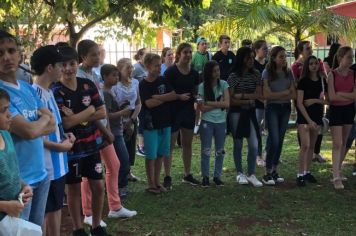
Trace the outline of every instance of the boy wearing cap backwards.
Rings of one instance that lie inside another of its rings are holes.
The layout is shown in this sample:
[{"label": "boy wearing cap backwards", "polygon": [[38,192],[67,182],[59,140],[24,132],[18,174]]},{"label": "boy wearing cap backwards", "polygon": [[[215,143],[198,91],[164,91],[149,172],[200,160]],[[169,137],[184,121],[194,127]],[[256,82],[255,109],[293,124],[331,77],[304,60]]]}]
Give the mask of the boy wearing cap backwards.
[{"label": "boy wearing cap backwards", "polygon": [[191,64],[192,68],[199,72],[200,78],[200,82],[202,82],[202,75],[204,66],[210,59],[211,61],[212,56],[207,50],[207,42],[205,38],[203,37],[199,37],[197,40],[197,51],[193,54]]},{"label": "boy wearing cap backwards", "polygon": [[102,138],[99,129],[94,122],[106,117],[105,107],[97,89],[94,83],[90,80],[76,77],[77,70],[79,66],[77,52],[72,47],[59,47],[59,51],[65,58],[63,65],[63,73],[60,81],[54,84],[52,88],[56,101],[61,113],[64,131],[71,132],[76,136],[76,140],[70,152],[68,152],[68,163],[69,171],[66,177],[66,182],[68,189],[68,208],[71,215],[74,229],[73,236],[84,236],[89,235],[84,231],[81,210],[81,186],[82,176],[88,179],[90,188],[92,193],[92,221],[91,236],[108,235],[105,230],[100,225],[104,200],[104,185],[102,179],[102,166],[99,151],[102,144]]},{"label": "boy wearing cap backwards", "polygon": [[67,151],[71,149],[75,140],[74,134],[70,133],[65,134],[63,130],[61,118],[53,93],[49,88],[51,84],[57,82],[62,75],[63,63],[63,57],[59,53],[56,47],[52,45],[48,45],[37,49],[33,54],[31,58],[31,67],[36,76],[32,86],[36,91],[43,104],[53,113],[56,123],[56,128],[54,132],[45,137],[44,141],[45,153],[45,158],[46,168],[50,182],[50,186],[47,201],[46,208],[45,223],[43,227],[43,235],[46,235],[46,230],[50,236],[60,236],[61,214],[61,209],[63,204],[65,181],[65,175],[68,171]]},{"label": "boy wearing cap backwards", "polygon": [[43,222],[47,197],[49,186],[49,182],[47,178],[47,172],[45,168],[43,136],[52,133],[55,129],[55,120],[51,112],[46,108],[38,97],[35,90],[27,83],[16,79],[16,71],[18,67],[19,59],[19,53],[16,38],[10,34],[4,31],[0,31],[0,87],[7,91],[10,96],[10,111],[12,119],[10,130],[17,155],[21,178],[33,188],[33,199],[24,209],[22,213],[22,218],[36,224],[41,226]]}]

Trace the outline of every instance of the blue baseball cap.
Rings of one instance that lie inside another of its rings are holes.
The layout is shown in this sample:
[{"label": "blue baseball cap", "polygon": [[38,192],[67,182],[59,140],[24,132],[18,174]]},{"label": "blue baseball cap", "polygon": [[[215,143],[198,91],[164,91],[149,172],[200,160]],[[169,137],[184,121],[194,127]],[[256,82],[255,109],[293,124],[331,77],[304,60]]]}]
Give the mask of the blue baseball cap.
[{"label": "blue baseball cap", "polygon": [[203,37],[198,37],[197,41],[196,42],[198,45],[203,42],[207,42],[207,40]]}]

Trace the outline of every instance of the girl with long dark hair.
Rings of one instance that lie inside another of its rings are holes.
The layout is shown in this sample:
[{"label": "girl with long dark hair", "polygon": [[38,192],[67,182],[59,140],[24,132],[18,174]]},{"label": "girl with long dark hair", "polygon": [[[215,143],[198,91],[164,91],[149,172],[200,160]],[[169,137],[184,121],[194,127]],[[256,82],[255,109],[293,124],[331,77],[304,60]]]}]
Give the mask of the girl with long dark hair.
[{"label": "girl with long dark hair", "polygon": [[[261,77],[259,72],[254,69],[254,54],[251,48],[247,47],[243,47],[237,50],[235,64],[227,81],[230,87],[229,89],[231,102],[230,109],[230,125],[234,143],[233,146],[233,153],[237,174],[236,180],[240,184],[246,184],[251,183],[254,187],[259,187],[263,185],[255,176],[255,165],[258,148],[257,132],[259,130],[256,117],[255,108],[255,100],[261,98]],[[248,144],[248,150],[247,159],[248,167],[247,176],[243,174],[242,161],[242,154],[243,138],[247,138]]]},{"label": "girl with long dark hair", "polygon": [[320,64],[318,60],[315,56],[310,56],[305,60],[301,78],[298,84],[297,99],[298,114],[297,116],[298,132],[300,139],[299,164],[298,172],[296,181],[298,186],[305,186],[307,180],[309,183],[316,183],[317,181],[310,171],[310,167],[313,156],[314,147],[322,124],[323,113],[323,109],[325,101],[325,95],[327,92],[327,84],[325,78],[324,73],[320,73],[319,68]]},{"label": "girl with long dark hair", "polygon": [[226,81],[220,79],[220,71],[219,64],[215,61],[210,61],[205,64],[203,72],[203,83],[200,84],[198,88],[198,94],[201,99],[197,99],[198,104],[198,108],[202,113],[200,129],[201,149],[201,157],[202,185],[204,187],[209,187],[209,175],[211,147],[213,136],[215,143],[215,164],[213,181],[218,186],[223,186],[224,184],[221,180],[221,175],[223,166],[223,162],[225,153],[224,146],[226,130],[226,110],[229,106],[229,96],[228,85]]}]

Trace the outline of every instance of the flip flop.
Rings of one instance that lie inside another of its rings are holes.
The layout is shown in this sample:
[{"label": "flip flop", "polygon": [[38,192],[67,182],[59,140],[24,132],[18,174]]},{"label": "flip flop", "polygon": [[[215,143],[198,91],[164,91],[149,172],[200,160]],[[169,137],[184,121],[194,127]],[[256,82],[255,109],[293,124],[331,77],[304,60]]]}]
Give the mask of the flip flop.
[{"label": "flip flop", "polygon": [[151,187],[147,188],[144,190],[148,193],[155,194],[156,195],[161,193],[161,191],[159,189]]}]

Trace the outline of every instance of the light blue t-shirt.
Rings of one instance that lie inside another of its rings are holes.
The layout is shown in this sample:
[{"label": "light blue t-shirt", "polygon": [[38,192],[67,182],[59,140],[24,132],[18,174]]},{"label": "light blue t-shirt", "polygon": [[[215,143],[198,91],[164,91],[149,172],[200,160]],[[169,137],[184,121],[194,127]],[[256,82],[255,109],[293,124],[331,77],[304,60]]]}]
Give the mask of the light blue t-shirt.
[{"label": "light blue t-shirt", "polygon": [[[63,129],[62,122],[58,107],[57,105],[52,91],[48,89],[45,89],[40,86],[36,84],[31,85],[36,91],[43,104],[52,112],[55,118],[56,122],[56,130],[52,133],[47,136],[48,140],[55,143],[59,143],[65,138]],[[68,171],[68,161],[66,152],[59,152],[51,150],[45,148],[45,164],[48,175],[49,180],[55,180],[65,175]]]},{"label": "light blue t-shirt", "polygon": [[[217,108],[207,112],[203,112],[202,115],[202,120],[203,120],[214,123],[221,123],[226,122],[226,109]],[[228,88],[229,86],[227,82],[223,80],[220,80],[220,86],[215,86],[213,89],[214,94],[217,101],[222,97],[224,96],[224,90]],[[198,89],[198,93],[203,99],[204,97],[204,82],[200,84],[199,85]]]},{"label": "light blue t-shirt", "polygon": [[[27,184],[33,184],[41,181],[47,177],[47,172],[45,168],[43,137],[38,137],[30,140],[22,138],[12,133],[12,137],[17,155],[21,177]],[[44,107],[40,99],[37,95],[35,90],[31,86],[31,85],[21,80],[17,81],[17,85],[0,80],[0,87],[6,90],[10,96],[10,105],[9,109],[12,117],[19,115],[23,116],[26,120],[30,122],[38,120],[38,115],[37,110]]]}]

